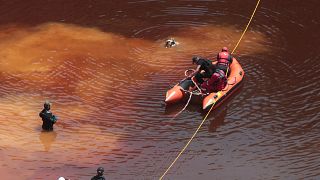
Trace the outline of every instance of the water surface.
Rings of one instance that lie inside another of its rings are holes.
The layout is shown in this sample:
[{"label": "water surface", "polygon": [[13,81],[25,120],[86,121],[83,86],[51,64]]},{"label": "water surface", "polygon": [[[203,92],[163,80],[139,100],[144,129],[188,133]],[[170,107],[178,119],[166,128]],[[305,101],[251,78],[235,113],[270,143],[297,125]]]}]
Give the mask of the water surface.
[{"label": "water surface", "polygon": [[[167,108],[162,104],[166,90],[181,79],[186,68],[192,68],[191,57],[196,54],[213,59],[222,46],[234,47],[248,21],[256,2],[252,1],[221,1],[217,0],[195,1],[171,1],[133,0],[117,2],[95,1],[74,2],[70,1],[34,1],[2,1],[0,7],[0,172],[3,179],[56,179],[61,176],[77,179],[88,179],[94,175],[98,166],[104,166],[108,179],[156,179],[160,177],[196,129],[204,116],[197,105],[191,105],[175,119],[171,119],[185,104]],[[212,113],[195,139],[164,179],[320,179],[320,126],[319,47],[320,40],[318,31],[320,22],[318,10],[319,2],[277,1],[263,1],[248,31],[234,55],[240,62],[247,74],[243,86],[230,100]],[[53,102],[52,111],[60,117],[53,132],[42,132],[39,113],[45,100]],[[176,48],[164,49],[164,40],[173,36],[180,44]]]}]

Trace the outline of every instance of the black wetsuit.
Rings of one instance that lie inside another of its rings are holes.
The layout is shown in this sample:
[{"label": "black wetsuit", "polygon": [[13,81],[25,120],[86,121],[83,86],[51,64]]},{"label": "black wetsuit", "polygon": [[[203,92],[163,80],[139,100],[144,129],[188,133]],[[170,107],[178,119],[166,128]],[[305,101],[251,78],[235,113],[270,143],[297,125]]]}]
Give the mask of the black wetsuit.
[{"label": "black wetsuit", "polygon": [[[202,78],[209,78],[211,77],[213,73],[215,68],[214,67],[212,64],[213,63],[209,60],[205,59],[200,58],[202,59],[199,59],[196,63],[197,65],[201,65],[200,66],[199,72],[195,75],[196,80],[201,84],[203,82]],[[202,74],[200,74],[201,70],[203,70],[206,72]]]},{"label": "black wetsuit", "polygon": [[104,176],[102,175],[97,175],[93,177],[92,176],[91,180],[106,180]]},{"label": "black wetsuit", "polygon": [[39,115],[42,119],[43,123],[42,128],[43,130],[52,131],[53,129],[53,125],[56,121],[56,117],[48,110],[44,109],[39,113]]}]

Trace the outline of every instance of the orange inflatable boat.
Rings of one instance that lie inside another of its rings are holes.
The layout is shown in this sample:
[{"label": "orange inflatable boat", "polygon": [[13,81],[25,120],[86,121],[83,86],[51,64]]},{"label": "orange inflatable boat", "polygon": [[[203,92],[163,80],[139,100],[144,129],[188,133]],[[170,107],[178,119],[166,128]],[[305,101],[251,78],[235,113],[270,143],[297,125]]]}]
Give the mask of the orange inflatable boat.
[{"label": "orange inflatable boat", "polygon": [[[227,86],[222,90],[218,92],[214,92],[209,94],[204,94],[197,91],[190,92],[189,90],[190,84],[191,86],[192,81],[188,80],[184,80],[179,83],[170,89],[166,92],[166,97],[165,102],[167,105],[185,101],[190,99],[191,102],[195,103],[202,104],[202,109],[205,110],[209,110],[213,104],[213,109],[217,108],[222,103],[238,89],[243,79],[245,73],[244,72],[241,66],[238,61],[234,58],[230,66]],[[192,95],[191,97],[189,96]]]}]

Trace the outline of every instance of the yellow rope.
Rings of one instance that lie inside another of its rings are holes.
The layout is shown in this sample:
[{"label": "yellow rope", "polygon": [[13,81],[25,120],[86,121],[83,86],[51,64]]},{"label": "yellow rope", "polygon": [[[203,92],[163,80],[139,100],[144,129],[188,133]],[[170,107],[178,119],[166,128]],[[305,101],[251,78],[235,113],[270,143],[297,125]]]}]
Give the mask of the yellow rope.
[{"label": "yellow rope", "polygon": [[[205,121],[212,110],[216,102],[215,100],[210,109],[198,127],[192,136],[187,143],[174,160],[171,164],[159,179],[160,180],[164,179],[163,178],[167,173],[170,169],[175,163],[185,150],[194,138],[202,126]],[[243,37],[247,30],[252,20],[260,2],[260,0],[258,0],[255,8],[248,23],[239,40],[236,45],[231,54],[235,51]]]},{"label": "yellow rope", "polygon": [[206,115],[204,119],[203,119],[201,123],[195,132],[184,147],[180,152],[178,155],[167,169],[164,173],[159,179],[160,180],[164,179],[163,178],[170,169],[178,159],[185,150],[187,147],[191,142],[197,133],[198,132],[205,121],[210,112],[214,106],[216,101],[215,101],[211,107],[209,111]]},{"label": "yellow rope", "polygon": [[254,16],[260,2],[260,0],[258,0],[254,10],[247,25],[240,38],[236,45],[231,53],[232,55],[234,52],[237,48],[239,44],[247,30]]}]

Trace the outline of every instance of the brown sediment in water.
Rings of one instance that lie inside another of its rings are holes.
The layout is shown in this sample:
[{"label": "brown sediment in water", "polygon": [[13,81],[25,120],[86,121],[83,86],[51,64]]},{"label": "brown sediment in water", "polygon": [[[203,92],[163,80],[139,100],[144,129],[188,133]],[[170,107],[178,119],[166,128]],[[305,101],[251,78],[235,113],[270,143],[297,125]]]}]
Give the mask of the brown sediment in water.
[{"label": "brown sediment in water", "polygon": [[[98,61],[106,61],[109,63],[117,63],[117,61],[124,61],[127,63],[133,63],[138,57],[130,53],[133,48],[138,47],[142,49],[160,45],[163,46],[162,42],[153,43],[142,39],[128,38],[110,33],[103,32],[98,29],[80,27],[75,25],[54,23],[47,23],[49,24],[40,25],[36,27],[8,27],[0,32],[0,48],[1,64],[0,69],[2,72],[13,73],[33,72],[35,73],[51,71],[65,61],[76,62],[79,68],[83,68],[89,64],[82,63],[81,58],[91,57]],[[175,37],[180,43],[179,51],[188,55],[194,52],[201,51],[205,53],[210,50],[213,53],[218,52],[222,46],[227,46],[231,49],[239,37],[239,33],[233,26],[225,27],[206,26],[208,27],[182,29],[177,32]],[[242,52],[246,47],[246,43],[256,44],[257,48],[251,53],[262,52],[266,50],[260,43],[264,39],[263,35],[249,31],[246,35],[248,38],[240,45],[238,50]],[[143,52],[148,56],[155,53],[159,56],[148,60],[158,60],[158,58],[169,59],[171,52],[164,48],[157,48],[150,52]],[[223,38],[219,35],[223,34]]]},{"label": "brown sediment in water", "polygon": [[[95,87],[99,83],[99,87],[95,90],[99,95],[99,89],[111,87],[113,82],[102,80],[112,74],[116,74],[118,71],[117,66],[126,69],[124,65],[134,63],[135,56],[128,58],[131,49],[136,46],[145,46],[151,42],[135,39],[127,39],[121,36],[103,32],[93,28],[85,28],[73,25],[52,23],[31,27],[14,27],[4,28],[0,36],[0,58],[0,71],[4,74],[2,78],[7,78],[7,76],[12,76],[11,80],[7,79],[4,81],[9,83],[13,90],[20,86],[20,81],[24,82],[24,91],[35,91],[34,84],[47,89],[52,89],[58,85],[71,94],[75,93],[79,96],[87,97],[85,93],[88,86]],[[126,75],[130,77],[130,71],[125,71]],[[92,69],[92,71],[87,72],[86,69]],[[107,94],[102,95],[107,96]]]},{"label": "brown sediment in water", "polygon": [[[21,28],[17,27],[4,30],[5,32],[12,31],[9,33],[4,33],[0,36],[1,40],[0,45],[1,67],[0,67],[3,72],[47,72],[58,66],[64,61],[77,61],[77,57],[86,57],[91,56],[101,61],[107,59],[112,62],[125,59],[128,60],[127,55],[131,48],[134,46],[123,37],[109,33],[106,33],[93,28],[85,28],[73,25],[53,23],[33,27]],[[134,40],[135,43],[142,45],[141,40]],[[76,64],[81,67],[81,61],[79,60]]]},{"label": "brown sediment in water", "polygon": [[[40,159],[45,158],[42,163],[58,168],[64,162],[79,166],[85,166],[89,164],[98,164],[103,156],[107,158],[108,154],[118,156],[118,152],[113,150],[124,146],[123,142],[119,142],[119,138],[128,138],[127,135],[117,135],[108,131],[108,127],[119,128],[108,121],[118,123],[137,124],[137,119],[120,113],[108,118],[108,110],[100,112],[99,108],[106,106],[111,108],[119,106],[126,107],[128,111],[135,107],[132,100],[136,98],[131,89],[125,87],[148,89],[153,83],[140,83],[149,78],[144,74],[158,72],[162,77],[161,70],[170,66],[190,64],[192,55],[213,56],[226,41],[221,40],[225,38],[232,43],[240,34],[232,27],[221,27],[213,26],[182,29],[176,32],[174,38],[181,44],[171,49],[166,49],[163,45],[164,39],[154,42],[147,40],[125,37],[111,33],[103,32],[98,29],[60,23],[47,23],[36,27],[18,26],[2,27],[0,34],[0,58],[1,84],[11,90],[2,92],[0,106],[1,110],[0,121],[1,127],[0,132],[0,146],[7,148],[6,153],[16,161],[35,162],[39,161],[36,154],[40,152]],[[55,127],[55,132],[41,132],[41,119],[37,116],[45,99],[53,100],[52,112],[60,117]],[[256,43],[255,53],[268,51],[259,44],[265,38],[261,35],[250,31],[247,35],[254,38],[250,43]],[[35,169],[39,167],[35,164],[33,169],[21,173],[27,176],[39,176],[43,173]],[[58,165],[51,165],[58,159],[54,158],[60,153]],[[238,47],[242,52],[246,51],[246,46]],[[16,151],[24,151],[26,155],[16,154]],[[15,166],[16,162],[9,162],[9,167]],[[218,35],[222,33],[226,36],[222,38]],[[95,152],[96,148],[103,150]],[[121,99],[112,99],[119,96]],[[226,45],[231,47],[231,43]]]},{"label": "brown sediment in water", "polygon": [[[225,40],[230,43],[226,46],[232,48],[230,44],[240,35],[234,29],[234,27],[218,27],[212,26],[200,28],[195,28],[183,29],[177,32],[175,37],[178,42],[180,42],[179,46],[172,50],[164,49],[162,42],[152,42],[144,40],[132,38],[127,38],[109,33],[103,32],[98,29],[90,28],[85,28],[74,25],[54,23],[49,23],[33,27],[25,27],[13,26],[5,28],[0,32],[0,69],[3,74],[12,76],[10,80],[6,79],[6,81],[13,89],[20,85],[21,80],[24,82],[24,92],[28,91],[34,91],[34,84],[38,84],[40,87],[52,89],[58,85],[66,92],[70,94],[75,94],[86,99],[90,98],[90,94],[85,93],[89,91],[99,94],[99,90],[111,88],[117,85],[113,80],[126,81],[127,76],[133,79],[144,78],[143,73],[147,71],[156,71],[164,67],[158,67],[152,65],[157,62],[163,62],[174,63],[175,59],[173,57],[185,58],[187,63],[191,56],[196,54],[213,57],[220,49]],[[247,43],[257,44],[254,53],[267,51],[260,43],[264,37],[260,34],[256,34],[252,32],[248,32],[247,36],[253,39]],[[129,71],[130,65],[140,62],[140,71]],[[246,48],[245,43],[239,47],[239,51],[246,52]],[[135,54],[134,48],[139,48],[140,52]],[[102,92],[101,96],[107,96],[106,91]],[[218,34],[224,34],[224,41]],[[87,87],[95,87],[94,91]],[[114,79],[107,78],[113,75]],[[85,71],[89,69],[94,71]],[[1,78],[7,78],[2,75]]]},{"label": "brown sediment in water", "polygon": [[[196,107],[190,106],[173,121],[171,114],[164,114],[164,108],[161,104],[169,85],[176,83],[181,79],[186,68],[195,68],[191,63],[191,56],[198,55],[212,58],[224,46],[233,49],[248,21],[256,1],[165,1],[84,1],[80,3],[75,1],[2,1],[0,23],[0,171],[1,179],[56,179],[61,176],[77,179],[91,179],[98,166],[104,166],[108,179],[157,179],[196,128],[202,117]],[[225,103],[226,109],[209,117],[195,140],[168,174],[168,179],[212,179],[213,175],[217,179],[295,179],[317,179],[319,175],[319,89],[317,85],[319,81],[319,30],[318,0],[308,4],[303,1],[272,1],[262,1],[250,26],[235,54],[246,73],[243,89],[229,102]],[[54,133],[41,133],[41,119],[37,116],[47,98],[53,102],[52,111],[61,118],[54,127]],[[164,49],[164,39],[174,37],[180,43],[176,48]]]},{"label": "brown sediment in water", "polygon": [[[94,28],[86,28],[74,25],[57,23],[48,23],[34,27],[16,26],[2,27],[0,34],[0,68],[2,81],[12,90],[1,98],[3,107],[10,104],[2,118],[10,117],[18,121],[33,118],[37,112],[33,111],[41,106],[33,102],[39,103],[50,97],[42,95],[45,91],[61,93],[65,96],[74,96],[90,103],[96,102],[96,108],[105,102],[100,100],[111,95],[118,87],[118,82],[130,84],[128,77],[134,80],[144,79],[143,73],[166,68],[152,65],[158,62],[166,62],[173,65],[175,61],[174,57],[181,56],[189,65],[189,59],[193,54],[214,56],[225,42],[229,42],[230,49],[240,34],[232,27],[221,27],[211,26],[195,28],[182,29],[176,32],[175,38],[180,43],[176,48],[169,49],[163,48],[163,42],[152,42],[140,39],[122,37],[122,36],[104,32]],[[81,119],[93,112],[76,104],[71,108],[63,103],[58,103],[59,110],[64,111],[73,110]],[[254,54],[268,50],[259,43],[264,39],[263,35],[248,31],[246,35],[251,38],[250,44],[256,44]],[[130,64],[140,63],[138,71],[129,71]],[[24,105],[11,103],[9,99],[19,102],[33,101],[32,106],[28,102]],[[242,52],[246,52],[245,42],[238,49]],[[21,118],[21,114],[12,114],[16,111],[28,113]],[[130,90],[126,90],[121,85],[120,89],[129,94]],[[33,93],[31,97],[26,98],[25,95]],[[136,53],[135,48],[139,48],[140,52]],[[14,95],[16,91],[23,95]],[[224,38],[219,36],[224,33]]]}]

